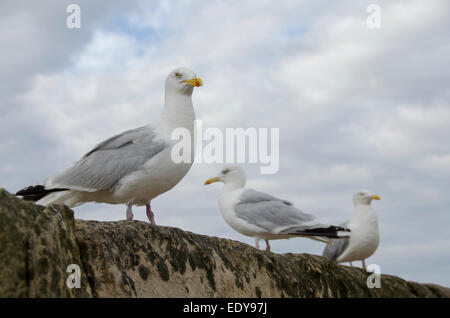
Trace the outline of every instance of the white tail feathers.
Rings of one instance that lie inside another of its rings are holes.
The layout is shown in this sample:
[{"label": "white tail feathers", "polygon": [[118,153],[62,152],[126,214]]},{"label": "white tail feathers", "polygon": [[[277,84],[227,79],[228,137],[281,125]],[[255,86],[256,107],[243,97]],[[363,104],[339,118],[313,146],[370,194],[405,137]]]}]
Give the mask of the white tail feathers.
[{"label": "white tail feathers", "polygon": [[[314,240],[328,244],[333,240],[333,238],[321,236],[314,236],[312,237],[307,237],[309,238],[313,240]],[[341,231],[337,231],[337,233],[336,235],[340,238],[349,238],[351,234],[351,232]],[[335,237],[334,239],[336,239]]]},{"label": "white tail feathers", "polygon": [[72,207],[76,205],[77,203],[76,198],[75,200],[76,195],[74,191],[68,190],[67,191],[63,191],[51,193],[47,195],[41,199],[36,202],[36,204],[46,206],[50,204],[64,204],[68,206],[68,207]]},{"label": "white tail feathers", "polygon": [[337,234],[337,236],[344,238],[349,238],[351,236],[351,232],[343,231],[338,231]]},{"label": "white tail feathers", "polygon": [[309,238],[313,240],[328,244],[329,243],[331,242],[331,239],[326,237],[317,236],[314,236],[310,237],[306,237]]}]

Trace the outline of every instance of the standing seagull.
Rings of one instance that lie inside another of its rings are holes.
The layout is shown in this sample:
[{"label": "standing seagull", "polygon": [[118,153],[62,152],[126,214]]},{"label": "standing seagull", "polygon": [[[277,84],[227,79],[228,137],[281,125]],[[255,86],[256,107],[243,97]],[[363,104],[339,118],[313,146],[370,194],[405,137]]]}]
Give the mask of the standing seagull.
[{"label": "standing seagull", "polygon": [[219,197],[219,208],[225,220],[233,229],[242,234],[255,238],[256,248],[259,249],[259,240],[264,239],[266,243],[266,251],[270,251],[269,240],[280,239],[287,239],[300,236],[324,242],[329,242],[331,238],[348,237],[350,233],[344,233],[345,228],[320,224],[313,215],[305,213],[295,207],[288,201],[279,199],[268,194],[245,188],[246,178],[244,171],[239,166],[233,166],[225,169],[216,177],[205,181],[205,185],[220,181],[225,184]]},{"label": "standing seagull", "polygon": [[[41,185],[27,187],[17,192],[23,199],[34,201],[38,204],[45,206],[52,203],[63,204],[72,207],[87,202],[97,202],[113,204],[127,204],[126,216],[128,221],[133,219],[132,206],[136,205],[140,206],[146,205],[147,216],[151,224],[155,224],[154,216],[150,203],[152,199],[174,187],[189,171],[193,160],[189,162],[175,163],[171,157],[172,148],[177,141],[171,139],[171,135],[174,129],[180,128],[189,130],[193,144],[195,114],[191,98],[194,87],[202,86],[202,82],[191,70],[184,68],[178,68],[168,75],[165,84],[165,106],[161,117],[155,122],[139,128],[129,130],[109,138],[96,146],[71,167],[63,172],[47,180]],[[194,158],[194,148],[191,143],[191,158]]]},{"label": "standing seagull", "polygon": [[334,260],[339,263],[346,262],[350,262],[360,260],[362,261],[363,268],[366,270],[365,259],[371,256],[376,250],[379,244],[379,238],[378,219],[370,204],[372,200],[380,200],[379,195],[372,195],[370,191],[366,190],[360,190],[353,195],[353,202],[355,209],[355,214],[351,220],[340,225],[350,229],[351,233],[350,238],[341,240],[332,240],[325,248],[323,252],[323,256],[330,260]]}]

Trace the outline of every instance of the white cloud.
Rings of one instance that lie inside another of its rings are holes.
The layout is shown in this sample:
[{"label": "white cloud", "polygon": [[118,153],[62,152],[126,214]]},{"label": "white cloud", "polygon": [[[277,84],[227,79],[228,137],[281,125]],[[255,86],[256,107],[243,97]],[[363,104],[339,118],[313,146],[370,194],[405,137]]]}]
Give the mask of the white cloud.
[{"label": "white cloud", "polygon": [[[0,39],[5,54],[2,60],[3,80],[12,84],[0,92],[4,114],[0,119],[0,150],[8,155],[0,159],[0,177],[10,192],[63,170],[101,140],[121,131],[147,123],[158,116],[163,106],[163,84],[166,74],[175,67],[183,65],[194,69],[204,80],[205,86],[195,91],[193,98],[197,115],[207,127],[280,127],[280,173],[261,177],[255,165],[245,165],[250,186],[292,201],[300,208],[314,213],[326,221],[339,223],[350,217],[352,209],[351,197],[354,190],[367,187],[383,197],[374,208],[379,212],[382,244],[372,260],[383,262],[383,269],[410,279],[430,282],[426,265],[414,272],[406,271],[401,265],[402,260],[419,264],[442,258],[438,251],[429,251],[427,261],[403,247],[410,244],[410,233],[420,233],[421,246],[446,242],[449,200],[446,191],[450,163],[448,150],[450,78],[442,68],[450,63],[449,30],[444,26],[449,17],[448,1],[381,1],[382,29],[372,30],[365,28],[366,6],[362,2],[308,1],[210,1],[206,4],[194,1],[113,4],[103,1],[81,2],[82,26],[79,33],[69,32],[58,24],[65,13],[65,4],[35,7],[19,7],[5,1],[8,8],[1,12],[15,18],[0,19],[3,32]],[[215,175],[222,166],[198,164],[173,190],[156,198],[152,204],[159,224],[174,226],[204,234],[227,237],[253,244],[253,240],[231,231],[218,212],[217,197],[220,186],[202,187],[204,180]],[[124,207],[88,204],[75,209],[77,217],[102,220],[115,220],[124,218]],[[299,240],[273,242],[275,252],[300,252],[321,253],[322,245],[311,241]],[[145,220],[143,209],[136,209],[135,218]],[[430,217],[437,221],[432,227],[424,227]],[[450,285],[444,274],[436,283]]]},{"label": "white cloud", "polygon": [[450,154],[440,156],[438,155],[433,155],[425,157],[426,158],[420,163],[420,167],[428,172],[432,173],[437,177],[442,176],[447,178],[450,174]]}]

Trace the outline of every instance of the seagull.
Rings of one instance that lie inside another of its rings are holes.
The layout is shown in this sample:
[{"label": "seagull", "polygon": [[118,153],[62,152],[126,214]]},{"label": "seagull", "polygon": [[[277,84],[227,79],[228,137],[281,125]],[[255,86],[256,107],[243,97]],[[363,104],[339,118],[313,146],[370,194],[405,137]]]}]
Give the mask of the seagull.
[{"label": "seagull", "polygon": [[217,182],[223,182],[224,186],[219,197],[219,208],[223,217],[229,226],[241,234],[255,238],[255,247],[259,250],[259,240],[265,240],[266,246],[266,251],[270,251],[270,247],[269,240],[280,239],[288,239],[294,237],[305,237],[324,242],[329,242],[331,238],[349,237],[348,230],[344,228],[320,224],[313,215],[304,212],[294,207],[291,202],[277,198],[271,195],[248,188],[245,188],[246,178],[245,172],[238,166],[232,166],[222,170],[218,176],[205,181],[205,185]]},{"label": "seagull", "polygon": [[372,200],[380,200],[380,196],[371,194],[369,190],[359,190],[353,196],[353,202],[355,209],[355,213],[352,219],[340,225],[351,230],[351,234],[348,239],[336,240],[332,240],[325,248],[323,252],[323,256],[338,263],[347,262],[352,266],[352,261],[361,260],[364,269],[366,270],[365,259],[371,256],[376,250],[379,244],[379,238],[378,219],[376,214],[370,206]]},{"label": "seagull", "polygon": [[[158,120],[150,124],[123,132],[100,143],[87,153],[71,167],[36,186],[30,186],[18,191],[15,195],[22,196],[23,200],[35,201],[38,205],[63,204],[72,207],[88,202],[94,202],[114,204],[127,204],[126,215],[127,220],[133,220],[132,206],[146,206],[147,216],[151,224],[155,225],[154,213],[151,209],[151,200],[161,194],[170,190],[184,177],[191,168],[193,160],[178,163],[172,160],[172,148],[178,141],[172,140],[171,135],[174,129],[181,128],[188,130],[193,144],[195,114],[191,98],[194,87],[203,86],[202,80],[196,76],[194,72],[186,68],[177,68],[168,75],[165,82],[165,106],[162,114]],[[191,158],[193,159],[195,147],[191,146]]]}]

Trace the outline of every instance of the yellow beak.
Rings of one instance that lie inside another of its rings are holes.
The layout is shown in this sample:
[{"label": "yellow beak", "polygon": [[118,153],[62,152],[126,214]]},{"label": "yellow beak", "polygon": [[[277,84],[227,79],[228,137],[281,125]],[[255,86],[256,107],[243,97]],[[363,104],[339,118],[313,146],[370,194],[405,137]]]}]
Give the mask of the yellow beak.
[{"label": "yellow beak", "polygon": [[203,85],[203,83],[201,79],[199,78],[194,78],[192,79],[183,81],[185,82],[192,86],[198,87]]},{"label": "yellow beak", "polygon": [[371,198],[372,199],[376,200],[380,200],[380,196],[376,195],[372,195]]},{"label": "yellow beak", "polygon": [[215,178],[211,178],[205,181],[204,185],[208,185],[215,182],[219,181],[219,178],[217,177],[213,177]]}]

